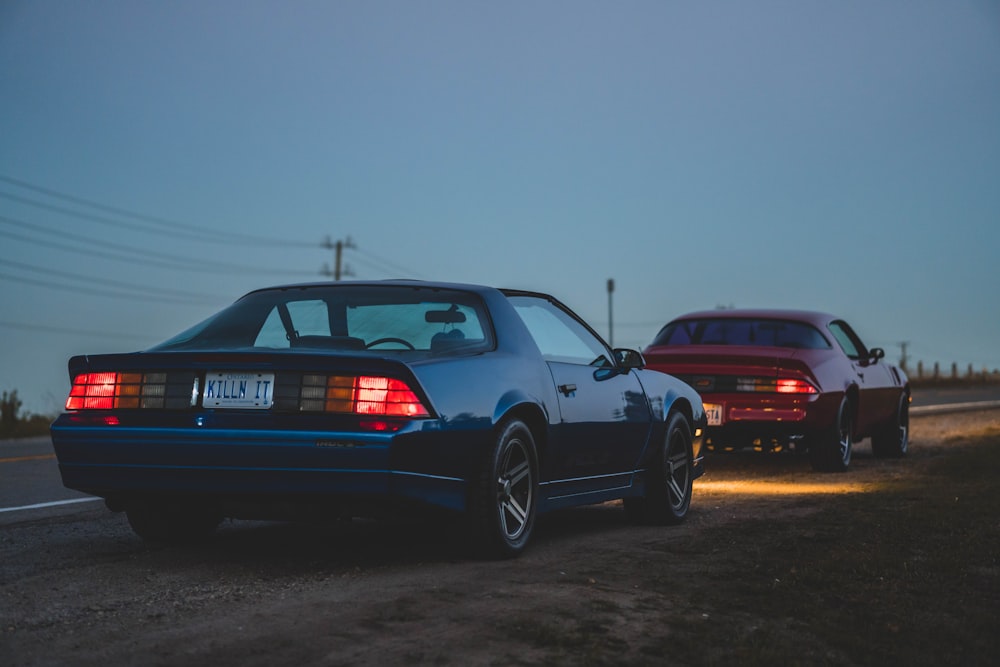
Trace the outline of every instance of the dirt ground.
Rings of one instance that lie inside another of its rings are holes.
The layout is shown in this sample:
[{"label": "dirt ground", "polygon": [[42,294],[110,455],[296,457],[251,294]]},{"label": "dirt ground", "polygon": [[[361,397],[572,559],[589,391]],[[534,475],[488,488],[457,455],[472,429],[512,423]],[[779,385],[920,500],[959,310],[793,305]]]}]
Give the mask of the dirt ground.
[{"label": "dirt ground", "polygon": [[[495,563],[464,558],[460,536],[451,526],[433,523],[354,522],[328,526],[235,522],[225,524],[214,542],[195,546],[151,548],[133,536],[123,518],[97,505],[57,518],[14,524],[0,533],[0,665],[392,665],[713,664],[740,656],[722,649],[736,637],[753,638],[766,626],[766,641],[797,648],[800,664],[867,664],[818,643],[802,620],[760,616],[751,599],[720,596],[733,581],[719,580],[744,564],[749,574],[756,566],[754,550],[727,540],[727,527],[759,519],[802,540],[835,539],[836,526],[818,525],[809,519],[840,496],[866,493],[889,480],[906,479],[947,447],[950,436],[1000,427],[1000,410],[913,418],[910,456],[901,460],[873,459],[867,440],[858,445],[850,472],[842,475],[812,473],[805,456],[760,454],[712,455],[706,476],[696,483],[692,510],[685,525],[666,528],[631,526],[617,503],[543,516],[531,547],[521,558]],[[929,655],[927,664],[950,664],[948,659]]]}]

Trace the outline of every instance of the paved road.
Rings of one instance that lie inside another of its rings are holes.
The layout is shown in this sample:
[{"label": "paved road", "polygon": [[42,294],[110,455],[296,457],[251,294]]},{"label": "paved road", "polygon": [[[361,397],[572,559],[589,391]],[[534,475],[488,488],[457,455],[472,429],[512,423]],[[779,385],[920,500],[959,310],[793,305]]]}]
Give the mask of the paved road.
[{"label": "paved road", "polygon": [[100,503],[90,501],[92,497],[63,487],[50,438],[45,436],[9,441],[0,441],[0,527],[16,522],[35,519],[68,511],[75,506],[93,506]]},{"label": "paved road", "polygon": [[960,406],[967,406],[971,409],[978,409],[982,407],[1000,407],[1000,385],[985,385],[976,387],[936,389],[932,388],[918,388],[913,390],[912,395],[913,400],[911,408],[914,414],[924,414],[934,412],[943,412],[956,409]]},{"label": "paved road", "polygon": [[[98,499],[63,487],[49,437],[36,437],[10,441],[0,441],[0,527],[44,517],[91,510],[99,503]],[[963,409],[975,409],[976,405],[1000,407],[1000,385],[963,389],[918,389],[913,392],[912,410],[914,415],[931,414]]]}]

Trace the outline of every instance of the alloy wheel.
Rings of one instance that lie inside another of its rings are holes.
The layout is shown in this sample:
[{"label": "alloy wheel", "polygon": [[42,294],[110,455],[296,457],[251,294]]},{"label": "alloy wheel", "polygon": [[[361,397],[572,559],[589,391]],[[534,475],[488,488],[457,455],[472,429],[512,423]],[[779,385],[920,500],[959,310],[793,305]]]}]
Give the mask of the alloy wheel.
[{"label": "alloy wheel", "polygon": [[516,540],[524,530],[531,513],[532,505],[534,501],[534,483],[528,450],[520,439],[515,438],[509,441],[499,466],[497,484],[497,506],[501,529],[508,540]]}]

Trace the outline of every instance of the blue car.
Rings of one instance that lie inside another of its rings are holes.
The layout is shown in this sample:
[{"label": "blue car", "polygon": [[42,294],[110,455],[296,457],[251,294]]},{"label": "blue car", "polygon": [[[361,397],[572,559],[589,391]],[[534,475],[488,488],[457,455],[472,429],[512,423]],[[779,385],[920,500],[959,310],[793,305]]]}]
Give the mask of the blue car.
[{"label": "blue car", "polygon": [[390,281],[289,285],[253,291],[209,319],[149,350],[135,353],[72,357],[68,365],[72,385],[64,411],[50,429],[65,486],[104,498],[111,511],[124,511],[133,530],[146,541],[183,541],[207,537],[224,518],[370,517],[413,507],[444,509],[463,521],[478,552],[491,557],[514,557],[527,546],[539,512],[622,499],[628,516],[643,523],[674,524],[684,520],[691,501],[693,480],[702,474],[702,435],[707,422],[700,397],[692,388],[669,375],[646,369],[639,351],[610,348],[586,323],[553,297],[544,294],[461,284]]}]

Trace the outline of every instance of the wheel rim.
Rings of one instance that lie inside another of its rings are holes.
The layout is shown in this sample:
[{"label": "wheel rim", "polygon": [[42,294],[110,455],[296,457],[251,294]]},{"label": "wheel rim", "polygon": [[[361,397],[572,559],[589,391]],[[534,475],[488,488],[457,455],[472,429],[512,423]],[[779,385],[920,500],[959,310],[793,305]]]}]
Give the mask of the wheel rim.
[{"label": "wheel rim", "polygon": [[681,510],[687,501],[687,490],[690,484],[690,470],[687,444],[681,431],[675,430],[669,437],[666,455],[664,463],[666,480],[670,505],[675,510]]},{"label": "wheel rim", "polygon": [[514,439],[509,442],[500,462],[497,483],[497,506],[502,533],[509,540],[515,540],[523,533],[530,518],[534,500],[533,493],[534,483],[528,450],[520,439]]},{"label": "wheel rim", "polygon": [[852,437],[852,427],[850,415],[848,414],[849,407],[845,404],[842,409],[840,421],[838,449],[841,461],[845,467],[849,464],[851,459]]},{"label": "wheel rim", "polygon": [[901,454],[906,454],[908,447],[908,401],[906,396],[902,396],[900,404],[899,417],[899,450]]}]

